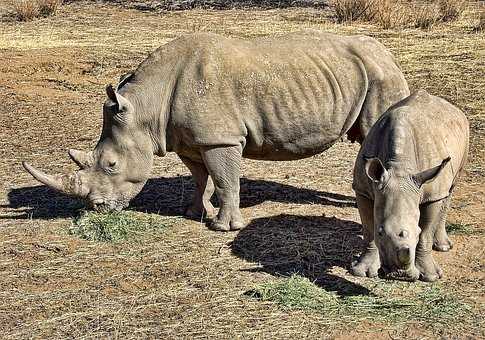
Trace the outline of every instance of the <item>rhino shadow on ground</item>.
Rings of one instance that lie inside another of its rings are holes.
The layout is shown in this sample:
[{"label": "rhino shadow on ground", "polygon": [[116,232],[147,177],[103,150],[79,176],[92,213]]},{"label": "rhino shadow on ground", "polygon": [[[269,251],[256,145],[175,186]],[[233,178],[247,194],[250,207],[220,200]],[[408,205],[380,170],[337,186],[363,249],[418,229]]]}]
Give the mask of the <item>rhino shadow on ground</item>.
[{"label": "rhino shadow on ground", "polygon": [[[56,192],[43,185],[12,189],[8,194],[8,204],[0,206],[0,208],[15,209],[7,215],[0,216],[0,219],[46,219],[75,217],[84,206],[83,201]],[[245,179],[241,178],[241,207],[251,207],[267,201],[303,203],[340,206],[356,206],[353,197],[309,189],[305,189],[270,181]],[[191,176],[169,177],[153,178],[149,180],[139,195],[131,202],[130,209],[150,213],[154,213],[166,216],[177,216],[182,215],[186,206],[190,203],[194,189],[194,185]],[[213,201],[217,201],[214,194]]]},{"label": "rhino shadow on ground", "polygon": [[305,216],[281,214],[276,216],[255,219],[245,228],[238,233],[231,245],[232,253],[245,260],[257,263],[257,266],[249,271],[264,272],[277,276],[288,276],[294,273],[301,275],[328,291],[333,291],[342,296],[371,294],[368,289],[329,272],[333,266],[342,267],[348,269],[352,260],[362,247],[361,228],[360,224],[350,221],[322,216]]}]

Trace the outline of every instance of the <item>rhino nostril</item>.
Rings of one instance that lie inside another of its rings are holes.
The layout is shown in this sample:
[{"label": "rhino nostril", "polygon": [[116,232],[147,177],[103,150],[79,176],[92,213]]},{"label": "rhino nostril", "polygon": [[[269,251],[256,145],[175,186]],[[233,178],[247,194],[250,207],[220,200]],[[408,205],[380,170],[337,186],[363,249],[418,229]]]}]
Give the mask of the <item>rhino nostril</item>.
[{"label": "rhino nostril", "polygon": [[408,232],[405,230],[401,230],[398,236],[402,238],[407,238],[408,236]]}]

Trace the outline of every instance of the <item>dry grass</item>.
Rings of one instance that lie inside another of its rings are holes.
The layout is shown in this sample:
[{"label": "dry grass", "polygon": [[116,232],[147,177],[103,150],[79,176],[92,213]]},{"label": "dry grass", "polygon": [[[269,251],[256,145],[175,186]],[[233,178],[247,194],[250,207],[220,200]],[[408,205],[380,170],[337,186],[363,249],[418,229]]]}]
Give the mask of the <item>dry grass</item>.
[{"label": "dry grass", "polygon": [[47,17],[56,14],[58,8],[62,3],[63,0],[15,0],[12,5],[13,10],[15,15],[19,21],[30,21],[36,18],[41,17]]},{"label": "dry grass", "polygon": [[343,23],[350,23],[356,21],[361,21],[375,23],[384,29],[390,29],[408,27],[412,27],[425,29],[429,29],[439,22],[449,22],[458,20],[465,10],[466,6],[464,1],[460,0],[437,0],[433,2],[425,3],[421,3],[387,0],[351,0],[339,1],[335,0],[330,2],[335,12],[336,22]]},{"label": "dry grass", "polygon": [[35,18],[39,17],[40,13],[39,8],[37,4],[37,1],[29,0],[19,0],[13,3],[13,9],[16,16],[19,21],[29,21],[34,19]]},{"label": "dry grass", "polygon": [[431,5],[426,6],[414,6],[414,13],[413,20],[415,28],[427,29],[431,29],[440,19],[441,14],[437,6]]},{"label": "dry grass", "polygon": [[445,22],[458,20],[465,10],[466,5],[466,1],[462,0],[438,0],[438,4],[440,16],[440,20]]},{"label": "dry grass", "polygon": [[439,323],[439,327],[446,327],[456,322],[457,317],[462,320],[473,318],[472,309],[458,297],[448,293],[438,284],[429,285],[418,282],[412,283],[393,282],[388,284],[377,283],[367,284],[370,294],[340,295],[336,292],[321,287],[296,273],[287,278],[269,281],[246,293],[250,296],[265,301],[273,301],[284,308],[295,309],[301,309],[318,313],[323,315],[323,322],[330,325],[338,324],[343,322],[352,323],[365,319],[381,322],[387,325],[394,325],[412,322],[433,325]]},{"label": "dry grass", "polygon": [[329,2],[334,9],[337,22],[342,23],[349,23],[364,18],[367,20],[372,20],[372,11],[374,6],[375,0],[333,0]]}]

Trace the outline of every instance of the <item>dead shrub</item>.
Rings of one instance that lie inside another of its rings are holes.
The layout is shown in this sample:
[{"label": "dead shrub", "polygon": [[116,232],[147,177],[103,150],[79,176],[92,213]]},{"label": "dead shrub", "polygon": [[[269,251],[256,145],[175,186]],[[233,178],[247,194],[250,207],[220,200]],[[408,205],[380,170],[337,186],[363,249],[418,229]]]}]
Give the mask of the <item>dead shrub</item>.
[{"label": "dead shrub", "polygon": [[465,1],[461,0],[439,0],[438,4],[440,16],[440,20],[444,22],[453,21],[457,20],[461,16],[464,11],[466,6]]},{"label": "dead shrub", "polygon": [[13,2],[13,9],[16,16],[19,21],[30,21],[38,17],[45,17],[53,15],[57,12],[58,8],[62,3],[62,0],[17,0]]}]

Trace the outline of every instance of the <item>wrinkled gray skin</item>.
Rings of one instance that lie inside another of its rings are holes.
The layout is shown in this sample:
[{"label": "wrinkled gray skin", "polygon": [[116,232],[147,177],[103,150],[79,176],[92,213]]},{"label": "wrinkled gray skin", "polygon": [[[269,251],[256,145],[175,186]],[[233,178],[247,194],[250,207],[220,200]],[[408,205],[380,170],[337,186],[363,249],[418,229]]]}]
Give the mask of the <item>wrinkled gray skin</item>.
[{"label": "wrinkled gray skin", "polygon": [[388,110],[376,123],[367,136],[358,155],[354,171],[353,187],[355,191],[367,246],[359,260],[352,265],[352,272],[358,276],[376,276],[380,267],[385,277],[413,281],[420,279],[424,281],[434,281],[442,277],[442,271],[432,256],[432,250],[447,251],[453,246],[445,231],[446,216],[452,191],[457,179],[465,164],[468,150],[469,126],[465,115],[458,109],[444,100],[421,90],[408,97]]},{"label": "wrinkled gray skin", "polygon": [[93,153],[70,150],[70,156],[82,168],[78,172],[65,176],[49,176],[25,163],[25,168],[38,180],[60,191],[85,198],[94,208],[107,210],[122,209],[140,191],[150,174],[154,155],[163,156],[168,152],[176,152],[191,172],[197,186],[193,201],[186,214],[199,219],[204,213],[211,217],[215,215],[214,208],[209,200],[215,190],[219,199],[220,209],[210,225],[217,230],[235,230],[244,226],[239,207],[239,187],[241,157],[264,160],[291,160],[304,158],[323,152],[346,134],[353,141],[361,142],[373,124],[386,109],[409,94],[408,86],[392,55],[376,40],[363,36],[346,37],[310,30],[281,36],[246,40],[232,39],[213,34],[196,34],[179,38],[161,47],[153,53],[132,73],[123,78],[116,89],[107,87],[108,99],[104,105],[103,133]]}]

